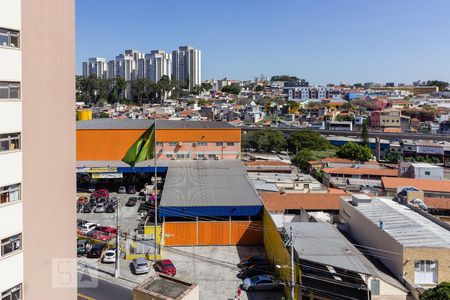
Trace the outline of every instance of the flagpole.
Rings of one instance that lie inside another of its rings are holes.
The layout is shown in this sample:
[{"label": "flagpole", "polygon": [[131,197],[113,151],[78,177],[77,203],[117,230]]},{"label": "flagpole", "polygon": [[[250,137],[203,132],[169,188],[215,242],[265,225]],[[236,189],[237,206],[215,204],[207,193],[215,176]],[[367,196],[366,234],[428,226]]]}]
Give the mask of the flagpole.
[{"label": "flagpole", "polygon": [[157,228],[158,208],[158,197],[157,176],[157,150],[156,146],[157,144],[156,139],[157,137],[156,132],[157,134],[156,122],[157,124],[156,115],[156,111],[155,109],[154,120],[154,147],[155,151],[154,160],[154,172],[155,180],[154,185],[155,195],[154,199],[155,215],[154,236],[154,259],[156,262],[157,240]]}]

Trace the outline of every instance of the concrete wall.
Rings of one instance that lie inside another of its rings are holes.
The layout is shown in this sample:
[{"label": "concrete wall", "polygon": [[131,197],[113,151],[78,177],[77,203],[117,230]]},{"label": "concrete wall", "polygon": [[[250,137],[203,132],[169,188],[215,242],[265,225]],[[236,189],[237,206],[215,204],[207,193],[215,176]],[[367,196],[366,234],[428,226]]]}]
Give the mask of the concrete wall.
[{"label": "concrete wall", "polygon": [[[395,240],[389,234],[382,230],[375,224],[369,220],[352,205],[341,198],[340,212],[340,216],[348,225],[348,232],[357,243],[371,248],[365,248],[365,254],[371,254],[377,258],[399,279],[401,279],[403,274],[403,246]],[[376,250],[374,249],[382,249],[382,251]]]},{"label": "concrete wall", "polygon": [[[76,299],[76,244],[75,225],[76,217],[74,203],[76,195],[75,156],[75,0],[22,0],[22,55],[23,143],[23,192],[24,242],[23,246],[24,264],[24,299]],[[54,229],[54,235],[48,236],[48,228]]]}]

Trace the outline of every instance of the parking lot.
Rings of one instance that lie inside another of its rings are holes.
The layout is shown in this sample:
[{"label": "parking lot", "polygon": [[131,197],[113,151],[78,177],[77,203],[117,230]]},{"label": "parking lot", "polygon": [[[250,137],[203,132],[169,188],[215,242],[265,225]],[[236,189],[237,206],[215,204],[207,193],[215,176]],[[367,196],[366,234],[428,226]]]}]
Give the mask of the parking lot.
[{"label": "parking lot", "polygon": [[[162,247],[162,259],[171,259],[177,270],[177,277],[186,281],[198,284],[200,289],[200,299],[234,299],[238,288],[243,281],[236,276],[240,269],[236,266],[244,256],[264,254],[264,247],[218,246],[197,246],[193,247]],[[139,202],[133,207],[124,206],[128,198],[137,195],[111,193],[109,197],[117,197],[120,216],[121,231],[131,233],[136,228],[141,218],[138,212]],[[81,255],[78,266],[79,271],[95,270],[99,277],[107,279],[114,277],[114,264],[103,264],[100,259],[87,258]],[[131,288],[156,272],[152,269],[153,263],[149,261],[150,273],[143,275],[134,275],[130,266],[131,261],[123,259],[123,254],[120,259],[120,275],[126,284]],[[106,226],[116,227],[115,213],[92,213],[77,213],[78,219]],[[275,300],[282,299],[283,292],[258,292],[248,293],[244,292],[240,299],[261,300]],[[89,194],[79,194],[79,196],[89,196]]]}]

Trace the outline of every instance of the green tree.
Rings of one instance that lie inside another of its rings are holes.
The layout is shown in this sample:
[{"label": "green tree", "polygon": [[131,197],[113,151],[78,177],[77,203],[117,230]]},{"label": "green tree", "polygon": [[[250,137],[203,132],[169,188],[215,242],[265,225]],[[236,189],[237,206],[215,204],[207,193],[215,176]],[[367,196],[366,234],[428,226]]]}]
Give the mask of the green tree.
[{"label": "green tree", "polygon": [[257,85],[254,90],[258,92],[263,91],[265,90],[264,86],[260,85]]},{"label": "green tree", "polygon": [[156,90],[159,98],[161,102],[162,103],[165,98],[166,93],[168,93],[173,88],[173,84],[170,79],[167,75],[163,75],[159,81],[156,85]]},{"label": "green tree", "polygon": [[361,83],[355,83],[354,86],[356,88],[362,88],[363,86],[363,84]]},{"label": "green tree", "polygon": [[108,113],[104,112],[100,112],[99,114],[99,118],[109,118],[110,117]]},{"label": "green tree", "polygon": [[366,118],[363,122],[362,126],[362,130],[361,135],[362,145],[367,146],[369,146],[369,141],[368,126]]},{"label": "green tree", "polygon": [[298,112],[300,108],[300,103],[299,103],[295,101],[289,101],[288,104],[288,112],[292,114]]},{"label": "green tree", "polygon": [[347,159],[360,161],[363,162],[370,160],[372,157],[372,153],[370,148],[366,146],[357,144],[352,142],[348,142],[338,150],[336,154],[337,154],[338,157]]},{"label": "green tree", "polygon": [[448,282],[442,282],[435,287],[427,290],[422,294],[419,297],[420,300],[446,300],[450,299],[450,283]]},{"label": "green tree", "polygon": [[222,92],[231,94],[238,95],[240,93],[241,89],[239,86],[234,85],[230,85],[228,86],[224,86],[221,90]]},{"label": "green tree", "polygon": [[210,91],[212,88],[212,84],[208,82],[203,82],[201,85],[202,92],[203,91]]},{"label": "green tree", "polygon": [[133,101],[138,104],[141,105],[144,100],[149,100],[150,96],[150,90],[151,82],[147,79],[143,78],[139,78],[131,82],[131,92]]},{"label": "green tree", "polygon": [[449,83],[447,82],[436,80],[430,80],[432,81],[428,81],[427,84],[429,86],[437,86],[439,89],[439,91],[444,91],[449,87]]},{"label": "green tree", "polygon": [[254,149],[259,152],[259,151],[270,152],[278,152],[282,151],[286,149],[286,141],[281,131],[268,129],[254,131],[249,134],[249,143],[250,147]]},{"label": "green tree", "polygon": [[108,103],[112,104],[117,103],[124,99],[124,92],[126,89],[128,84],[125,80],[125,79],[118,77],[119,78],[110,79],[108,83],[109,88],[109,92],[107,98]]},{"label": "green tree", "polygon": [[309,149],[303,149],[298,152],[291,160],[293,164],[301,169],[306,172],[308,171],[308,162],[336,156],[336,150],[334,149],[327,150],[321,151],[313,151]]},{"label": "green tree", "polygon": [[287,142],[288,149],[291,153],[296,154],[301,150],[306,149],[313,150],[313,151],[330,149],[332,147],[328,140],[322,137],[319,132],[307,131],[299,131],[292,134],[288,137]]},{"label": "green tree", "polygon": [[355,116],[354,115],[350,113],[351,114],[338,114],[336,117],[336,121],[346,121],[353,122],[355,118]]},{"label": "green tree", "polygon": [[393,163],[398,163],[401,157],[400,153],[396,152],[392,152],[388,149],[385,153],[384,158],[384,160]]},{"label": "green tree", "polygon": [[278,75],[276,76],[272,76],[271,79],[272,83],[274,81],[281,81],[292,82],[297,81],[300,79],[295,76],[283,75]]}]

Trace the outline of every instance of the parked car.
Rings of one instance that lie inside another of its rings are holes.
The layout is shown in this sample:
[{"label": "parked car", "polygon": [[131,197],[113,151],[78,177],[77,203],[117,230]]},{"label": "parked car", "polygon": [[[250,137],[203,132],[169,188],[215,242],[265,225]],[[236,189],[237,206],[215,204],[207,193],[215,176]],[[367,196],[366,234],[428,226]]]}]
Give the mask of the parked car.
[{"label": "parked car", "polygon": [[272,276],[266,275],[260,275],[250,278],[248,278],[244,280],[242,285],[242,289],[246,291],[251,292],[259,290],[279,290],[283,289],[284,285],[282,282],[276,279]]},{"label": "parked car", "polygon": [[105,208],[106,213],[115,213],[116,211],[116,209],[114,205],[108,204],[110,205],[106,206],[106,210]]},{"label": "parked car", "polygon": [[77,240],[77,256],[79,256],[85,254],[88,246],[90,244],[89,240],[81,239],[79,240]]},{"label": "parked car", "polygon": [[86,234],[91,231],[96,229],[98,225],[98,224],[87,222],[89,223],[86,223],[81,226],[80,227],[80,232],[84,234]]},{"label": "parked car", "polygon": [[109,191],[106,189],[100,189],[95,191],[90,195],[95,197],[97,198],[104,197],[109,197]]},{"label": "parked car", "polygon": [[128,194],[135,194],[136,193],[136,189],[135,186],[129,186],[128,189]]},{"label": "parked car", "polygon": [[125,186],[120,186],[117,193],[120,194],[125,194],[127,192]]},{"label": "parked car", "polygon": [[101,198],[97,198],[96,202],[97,204],[101,203],[105,204],[109,201],[107,197],[99,197]]},{"label": "parked car", "polygon": [[117,233],[117,228],[112,227],[108,226],[98,226],[98,230],[103,232],[116,235]]},{"label": "parked car", "polygon": [[105,263],[114,263],[116,259],[116,249],[108,249],[104,254],[102,258],[102,262]]},{"label": "parked car", "polygon": [[126,203],[125,206],[129,207],[133,207],[135,206],[137,202],[137,198],[135,197],[130,197]]},{"label": "parked car", "polygon": [[88,191],[91,193],[95,192],[96,188],[95,189],[95,184],[94,186],[93,184],[89,186]]},{"label": "parked car", "polygon": [[167,275],[174,276],[176,275],[176,269],[171,260],[167,259],[163,259],[165,260],[161,260],[157,261],[154,265],[154,268],[156,271]]},{"label": "parked car", "polygon": [[91,238],[105,242],[110,240],[116,235],[109,234],[111,233],[104,232],[97,230],[93,230],[89,232],[86,235]]},{"label": "parked car", "polygon": [[132,264],[133,268],[135,274],[146,274],[149,272],[149,268],[147,262],[144,258],[136,258],[132,260]]},{"label": "parked car", "polygon": [[253,265],[248,267],[247,267],[240,270],[240,271],[237,275],[237,277],[241,279],[250,278],[259,275],[273,275],[273,269],[271,266],[267,265]]},{"label": "parked car", "polygon": [[147,212],[153,209],[151,204],[149,202],[145,202],[140,204],[138,209],[137,211],[138,213],[143,212]]},{"label": "parked car", "polygon": [[106,208],[104,203],[99,203],[95,208],[94,212],[97,213],[101,213],[105,212],[105,210]]},{"label": "parked car", "polygon": [[103,251],[104,245],[102,244],[93,244],[91,248],[87,253],[86,256],[89,258],[100,258]]},{"label": "parked car", "polygon": [[90,202],[86,204],[83,207],[82,212],[85,213],[91,213],[94,208],[95,208],[95,204],[94,204]]},{"label": "parked car", "polygon": [[118,199],[117,197],[113,197],[108,201],[108,205],[110,204],[116,206],[118,205]]},{"label": "parked car", "polygon": [[254,255],[252,256],[248,256],[243,258],[237,265],[238,268],[242,268],[248,266],[256,264],[264,263],[265,264],[269,264],[268,258],[266,256],[258,255]]}]

